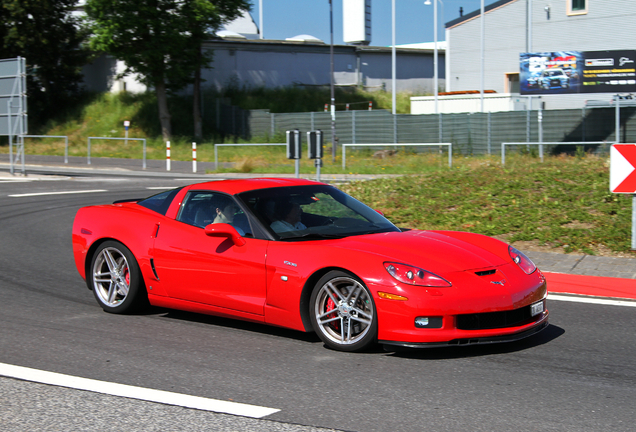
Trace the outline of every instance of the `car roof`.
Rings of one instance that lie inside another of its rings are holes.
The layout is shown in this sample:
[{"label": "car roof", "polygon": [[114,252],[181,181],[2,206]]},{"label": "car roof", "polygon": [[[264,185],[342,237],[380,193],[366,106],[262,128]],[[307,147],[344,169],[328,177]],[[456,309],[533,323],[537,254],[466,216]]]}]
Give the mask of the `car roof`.
[{"label": "car roof", "polygon": [[253,190],[262,189],[293,186],[314,185],[325,184],[315,181],[297,178],[251,178],[249,179],[237,179],[214,181],[193,184],[187,187],[190,190],[194,189],[203,190],[211,190],[223,192],[234,195],[240,193]]}]

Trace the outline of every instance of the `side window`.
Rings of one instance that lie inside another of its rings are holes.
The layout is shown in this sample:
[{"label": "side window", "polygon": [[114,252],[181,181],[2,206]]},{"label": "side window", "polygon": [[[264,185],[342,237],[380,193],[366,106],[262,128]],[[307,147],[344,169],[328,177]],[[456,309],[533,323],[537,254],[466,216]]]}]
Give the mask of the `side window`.
[{"label": "side window", "polygon": [[227,223],[235,227],[240,235],[251,236],[251,229],[245,214],[236,203],[232,197],[224,194],[208,191],[191,191],[185,196],[176,220],[202,228],[210,224],[217,223]]},{"label": "side window", "polygon": [[201,227],[204,227],[208,224],[212,223],[213,217],[212,203],[213,193],[209,192],[200,192],[194,191],[187,194],[181,205],[180,211],[177,216],[177,220],[193,225]]},{"label": "side window", "polygon": [[167,191],[157,194],[138,202],[138,205],[140,205],[163,215],[165,215],[168,209],[174,198],[177,194],[182,188],[179,188]]}]

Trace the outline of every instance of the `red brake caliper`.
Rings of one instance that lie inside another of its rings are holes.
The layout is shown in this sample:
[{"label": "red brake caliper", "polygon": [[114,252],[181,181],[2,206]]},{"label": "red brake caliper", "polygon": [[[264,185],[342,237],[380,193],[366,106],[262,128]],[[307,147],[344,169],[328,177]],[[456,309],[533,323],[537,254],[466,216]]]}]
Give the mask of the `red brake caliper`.
[{"label": "red brake caliper", "polygon": [[[328,312],[332,311],[336,309],[336,305],[331,298],[329,298],[326,305],[326,311]],[[340,322],[338,321],[331,321],[330,326],[335,330],[339,332],[340,330]],[[332,314],[327,316],[327,318],[331,318],[336,317],[336,311]]]}]

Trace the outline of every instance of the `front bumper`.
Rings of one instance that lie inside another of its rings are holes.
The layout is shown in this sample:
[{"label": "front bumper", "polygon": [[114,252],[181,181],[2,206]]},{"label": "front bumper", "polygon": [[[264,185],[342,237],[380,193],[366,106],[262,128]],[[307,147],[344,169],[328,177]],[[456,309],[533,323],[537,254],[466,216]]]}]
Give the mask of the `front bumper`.
[{"label": "front bumper", "polygon": [[[375,298],[378,317],[378,341],[383,344],[406,346],[453,346],[513,341],[532,335],[547,326],[549,312],[546,305],[547,289],[545,279],[540,271],[527,275],[514,275],[512,271],[499,268],[492,275],[476,277],[468,275],[461,281],[462,274],[453,275],[458,285],[446,288],[411,287],[397,286],[394,291],[389,291],[390,287],[370,284],[372,292],[386,291],[403,296],[404,301]],[[543,301],[541,311],[535,311],[532,306]]]},{"label": "front bumper", "polygon": [[462,338],[452,339],[448,341],[428,342],[406,342],[379,340],[379,344],[411,348],[431,348],[442,347],[461,346],[510,342],[517,341],[529,337],[538,333],[545,329],[549,325],[548,320],[548,315],[546,310],[545,316],[533,326],[525,330],[514,333],[500,335]]}]

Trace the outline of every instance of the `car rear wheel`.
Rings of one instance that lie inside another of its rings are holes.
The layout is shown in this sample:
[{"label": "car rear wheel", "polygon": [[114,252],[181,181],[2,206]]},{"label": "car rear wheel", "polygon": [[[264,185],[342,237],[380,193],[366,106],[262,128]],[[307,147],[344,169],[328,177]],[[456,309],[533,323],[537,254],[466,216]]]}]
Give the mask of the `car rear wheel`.
[{"label": "car rear wheel", "polygon": [[108,241],[100,245],[93,257],[90,271],[92,288],[96,299],[104,311],[112,313],[127,313],[135,311],[145,305],[147,301],[146,293],[138,263],[130,250],[120,243],[115,241]]},{"label": "car rear wheel", "polygon": [[310,303],[310,316],[314,330],[328,347],[342,351],[362,351],[377,341],[377,319],[375,305],[370,291],[362,282],[352,275],[341,271],[331,271],[321,278],[313,290]]}]

